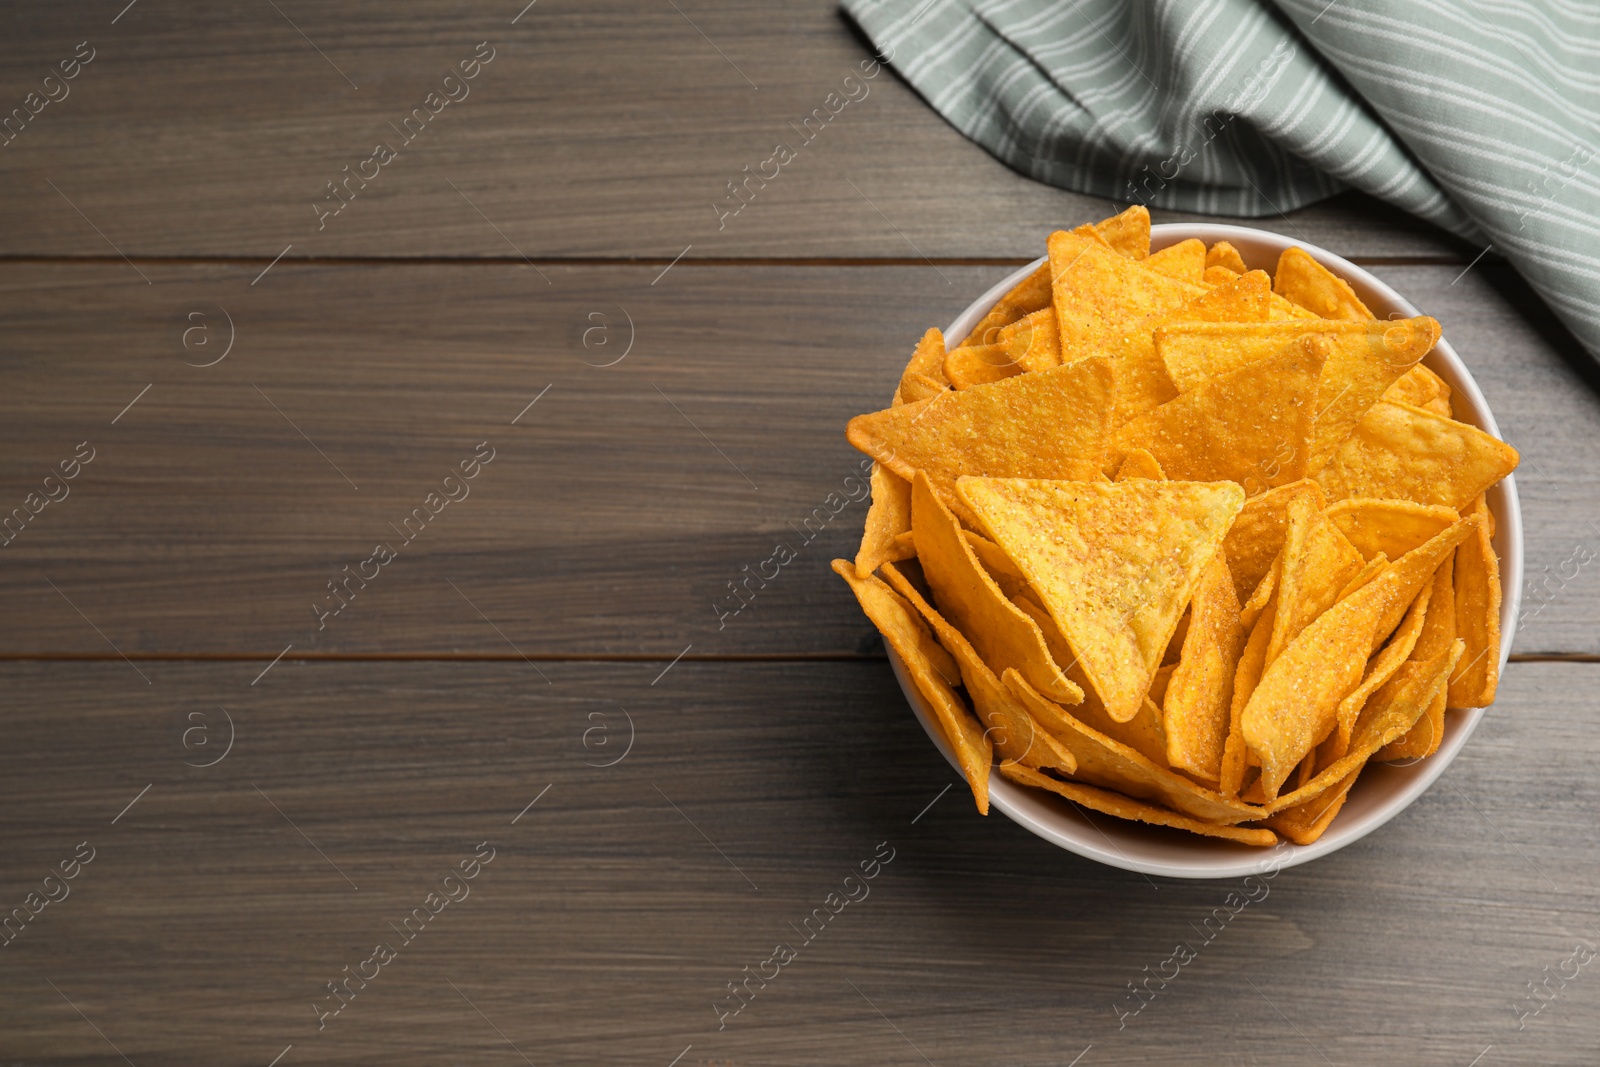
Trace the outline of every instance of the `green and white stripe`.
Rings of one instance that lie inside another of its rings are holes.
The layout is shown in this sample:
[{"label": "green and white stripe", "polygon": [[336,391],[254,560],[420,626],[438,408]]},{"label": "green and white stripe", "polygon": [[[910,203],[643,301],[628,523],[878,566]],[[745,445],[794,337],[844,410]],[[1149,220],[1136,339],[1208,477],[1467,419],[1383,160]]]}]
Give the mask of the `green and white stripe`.
[{"label": "green and white stripe", "polygon": [[907,80],[960,131],[1017,170],[1041,181],[1126,203],[1239,216],[1275,216],[1349,188],[1360,189],[1502,254],[1516,266],[1595,356],[1600,351],[1600,5],[1576,0],[1435,0],[1406,3],[1352,0],[843,0],[843,6]]}]

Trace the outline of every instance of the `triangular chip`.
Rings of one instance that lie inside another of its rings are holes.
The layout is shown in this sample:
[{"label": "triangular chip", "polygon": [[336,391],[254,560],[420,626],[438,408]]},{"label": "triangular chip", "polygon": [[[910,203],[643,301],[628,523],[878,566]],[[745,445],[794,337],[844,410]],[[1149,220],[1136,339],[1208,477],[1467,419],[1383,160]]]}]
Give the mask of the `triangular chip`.
[{"label": "triangular chip", "polygon": [[1001,477],[1090,478],[1098,476],[1104,464],[1112,377],[1106,360],[1090,359],[1040,373],[1019,375],[997,383],[944,394],[933,400],[858,416],[848,424],[847,437],[851,444],[909,481],[919,470],[927,473],[942,501],[961,512],[965,507],[955,498],[954,483],[962,474]]},{"label": "triangular chip", "polygon": [[956,390],[965,390],[977,385],[994,383],[1023,372],[1025,367],[1012,361],[1005,345],[997,343],[992,345],[964,346],[950,351],[944,360],[943,367],[944,376],[950,381]]},{"label": "triangular chip", "polygon": [[1288,503],[1299,493],[1310,493],[1316,508],[1321,509],[1325,502],[1321,489],[1312,481],[1304,479],[1273,488],[1248,499],[1224,540],[1223,547],[1235,584],[1236,594],[1241,601],[1247,600],[1271,567],[1283,547],[1287,525]]},{"label": "triangular chip", "polygon": [[865,521],[862,539],[855,561],[858,575],[863,578],[873,573],[882,563],[910,558],[914,553],[911,547],[900,544],[899,537],[911,529],[910,483],[879,464],[874,464],[870,480],[871,502]]},{"label": "triangular chip", "polygon": [[1281,253],[1274,276],[1274,289],[1294,303],[1309,310],[1326,319],[1369,320],[1376,318],[1346,282],[1324,267],[1301,248],[1292,247]]},{"label": "triangular chip", "polygon": [[[1199,785],[1067,715],[1063,718],[1065,730],[1058,738],[1077,760],[1076,778],[1092,784],[1117,790],[1131,797],[1156,800],[1175,810],[1198,818],[1221,823],[1236,823],[1258,817],[1259,812],[1248,804],[1224,797],[1215,791]],[[1049,702],[1029,686],[1016,671],[1007,671],[1002,677],[1003,683],[1031,709],[1042,709]]]},{"label": "triangular chip", "polygon": [[1184,392],[1217,375],[1281,353],[1294,342],[1316,337],[1325,343],[1328,356],[1319,383],[1316,405],[1317,425],[1307,469],[1312,475],[1322,468],[1354,430],[1363,416],[1405,372],[1430,351],[1439,338],[1438,321],[1423,315],[1417,318],[1379,322],[1335,322],[1299,320],[1258,323],[1178,323],[1162,327],[1155,334],[1155,346],[1176,387]]},{"label": "triangular chip", "polygon": [[1262,789],[1268,801],[1276,797],[1284,781],[1310,750],[1334,728],[1340,703],[1361,683],[1375,642],[1388,635],[1446,555],[1481,526],[1481,519],[1469,517],[1389,566],[1370,582],[1326,611],[1302,631],[1266,670],[1243,711],[1241,727],[1250,752],[1260,760]]},{"label": "triangular chip", "polygon": [[1460,511],[1468,507],[1476,497],[1515,469],[1520,459],[1517,450],[1479,429],[1406,404],[1380,400],[1369,410],[1329,464],[1316,476],[1331,501],[1359,497],[1413,500],[1418,503],[1442,505]]},{"label": "triangular chip", "polygon": [[1001,329],[1024,316],[1051,305],[1051,282],[1050,265],[1047,261],[1034,270],[1008,292],[989,310],[958,347],[996,344]]},{"label": "triangular chip", "polygon": [[1469,513],[1482,517],[1483,526],[1457,550],[1454,568],[1456,633],[1465,643],[1465,654],[1449,684],[1449,704],[1455,707],[1485,707],[1493,702],[1497,688],[1501,654],[1500,639],[1501,588],[1498,560],[1491,541],[1490,515],[1485,499],[1480,495]]},{"label": "triangular chip", "polygon": [[1020,784],[1050,791],[1092,810],[1122,819],[1185,830],[1205,836],[1221,838],[1257,847],[1270,847],[1278,843],[1277,835],[1267,829],[1222,825],[1191,818],[1111,792],[1074,782],[1066,782],[1026,768],[1011,768],[1002,766],[1002,775]]},{"label": "triangular chip", "polygon": [[[1412,662],[1432,659],[1450,648],[1456,642],[1456,609],[1454,591],[1453,558],[1447,558],[1436,570],[1431,589],[1426,617],[1420,634],[1410,656]],[[1417,759],[1431,755],[1442,741],[1447,697],[1446,688],[1441,688],[1424,714],[1405,736],[1385,746],[1376,757],[1381,760]]]},{"label": "triangular chip", "polygon": [[1114,444],[1120,450],[1143,448],[1152,453],[1170,479],[1200,481],[1228,480],[1242,484],[1250,494],[1300,479],[1304,474],[1315,413],[1312,406],[1323,361],[1319,356],[1300,351],[1292,351],[1211,379],[1127,424],[1115,433]]},{"label": "triangular chip", "polygon": [[1366,498],[1347,498],[1327,507],[1327,516],[1365,558],[1370,559],[1381,553],[1391,559],[1397,559],[1443,531],[1460,518],[1456,511],[1444,506],[1420,504],[1407,500],[1390,500]]},{"label": "triangular chip", "polygon": [[1229,728],[1225,743],[1218,789],[1224,796],[1237,797],[1242,789],[1247,768],[1248,748],[1242,726],[1243,712],[1261,679],[1276,610],[1276,598],[1270,594],[1256,621],[1249,631],[1235,675],[1229,714]]},{"label": "triangular chip", "polygon": [[988,573],[963,535],[955,516],[937,498],[927,477],[919,473],[912,486],[912,523],[918,559],[941,612],[971,641],[984,661],[997,671],[1015,666],[1042,691],[1072,704],[1082,700],[1083,693],[1052,659],[1041,632],[1031,619],[1013,604]]},{"label": "triangular chip", "polygon": [[1205,244],[1200,240],[1191,238],[1152,253],[1145,262],[1148,267],[1174,278],[1194,284],[1203,284],[1207,252]]},{"label": "triangular chip", "polygon": [[998,343],[1004,347],[1008,359],[1028,372],[1039,372],[1060,365],[1062,361],[1059,336],[1052,308],[1046,308],[1022,318],[1001,330]]},{"label": "triangular chip", "polygon": [[1207,268],[1222,267],[1237,275],[1243,275],[1248,269],[1239,251],[1229,241],[1223,240],[1215,243],[1206,251],[1205,264]]},{"label": "triangular chip", "polygon": [[834,560],[832,569],[847,581],[866,615],[901,659],[919,692],[929,703],[973,793],[980,814],[988,814],[988,782],[993,751],[992,744],[952,687],[961,677],[953,658],[934,641],[912,606],[875,576],[859,577],[850,561]]},{"label": "triangular chip", "polygon": [[912,403],[933,398],[943,392],[949,391],[950,387],[946,382],[937,380],[923,374],[908,372],[903,376],[894,398],[894,404]]},{"label": "triangular chip", "polygon": [[1335,603],[1349,582],[1361,573],[1365,560],[1327,516],[1316,508],[1310,494],[1300,494],[1290,502],[1285,543],[1277,580],[1279,603],[1266,657],[1266,666],[1270,667],[1280,653],[1307,625]]},{"label": "triangular chip", "polygon": [[1150,217],[1147,208],[1141,205],[1133,205],[1119,214],[1093,224],[1078,227],[1073,231],[1085,236],[1090,230],[1119,254],[1131,260],[1143,260],[1149,256],[1150,234]]},{"label": "triangular chip", "polygon": [[1114,253],[1104,242],[1059,230],[1049,238],[1049,264],[1052,272],[1053,300],[1064,359],[1079,351],[1098,353],[1115,351],[1127,331],[1151,315],[1174,310],[1206,292],[1203,286],[1178,281]]},{"label": "triangular chip", "polygon": [[1076,769],[1075,757],[1031,717],[1026,708],[1011,695],[983,661],[970,642],[932,607],[915,587],[891,564],[883,568],[888,583],[915,608],[959,666],[964,685],[980,720],[988,726],[985,733],[1002,759],[1032,767],[1048,767],[1070,773]]},{"label": "triangular chip", "polygon": [[1243,490],[1231,483],[1186,483],[1133,480],[1119,484],[968,477],[959,481],[957,489],[990,537],[1002,547],[1024,573],[1063,634],[1112,719],[1125,722],[1138,712],[1173,631],[1200,576],[1243,503]]},{"label": "triangular chip", "polygon": [[[1112,720],[1078,664],[1074,663],[1070,648],[1046,610],[1025,594],[1013,596],[1013,603],[1032,618],[1042,631],[1054,660],[1073,664],[1066,669],[1069,679],[1085,690],[1083,700],[1067,709],[1053,704],[1041,711],[1038,718],[1045,728],[1059,735],[1070,736],[1071,727],[1061,721],[1061,716],[1068,716],[1133,749],[1152,761],[1162,765],[1166,765],[1167,737],[1158,701],[1164,691],[1163,676],[1170,673],[1171,668],[1160,668],[1152,684],[1150,693],[1132,719],[1122,722]],[[1056,711],[1054,718],[1047,712]]]},{"label": "triangular chip", "polygon": [[1325,740],[1334,758],[1346,754],[1358,718],[1369,696],[1388,681],[1404,662],[1410,659],[1423,627],[1429,604],[1432,582],[1423,585],[1411,604],[1396,631],[1382,649],[1369,660],[1365,674],[1360,684],[1341,701],[1336,712],[1336,732]]},{"label": "triangular chip", "polygon": [[943,373],[943,366],[946,354],[944,338],[941,331],[935,328],[929,328],[919,342],[902,374],[900,393],[905,394],[906,379],[914,375],[919,375],[933,380],[943,385],[949,384]]},{"label": "triangular chip", "polygon": [[1171,766],[1212,782],[1220,780],[1223,750],[1228,730],[1234,678],[1246,638],[1240,622],[1240,607],[1224,557],[1219,551],[1208,564],[1193,595],[1190,626],[1184,642],[1182,656],[1168,683],[1162,708],[1167,742],[1166,762]]},{"label": "triangular chip", "polygon": [[1452,417],[1450,398],[1453,390],[1439,376],[1420,363],[1406,370],[1384,395],[1384,399],[1411,404],[1447,417]]},{"label": "triangular chip", "polygon": [[1115,481],[1124,481],[1135,478],[1150,480],[1166,480],[1165,475],[1155,457],[1145,449],[1136,448],[1128,451],[1124,457],[1116,475]]}]

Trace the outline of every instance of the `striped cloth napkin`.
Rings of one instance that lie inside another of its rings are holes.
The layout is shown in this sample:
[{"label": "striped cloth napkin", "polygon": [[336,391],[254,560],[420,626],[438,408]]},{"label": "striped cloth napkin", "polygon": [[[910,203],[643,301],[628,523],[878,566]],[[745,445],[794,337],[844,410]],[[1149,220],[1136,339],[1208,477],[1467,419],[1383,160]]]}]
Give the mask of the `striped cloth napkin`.
[{"label": "striped cloth napkin", "polygon": [[897,69],[956,128],[1015,169],[1038,180],[1126,203],[1237,216],[1274,217],[1347,188],[1362,189],[1511,261],[1595,357],[1600,358],[1600,86],[1600,5],[1593,0],[1142,0],[843,0],[843,6]]}]

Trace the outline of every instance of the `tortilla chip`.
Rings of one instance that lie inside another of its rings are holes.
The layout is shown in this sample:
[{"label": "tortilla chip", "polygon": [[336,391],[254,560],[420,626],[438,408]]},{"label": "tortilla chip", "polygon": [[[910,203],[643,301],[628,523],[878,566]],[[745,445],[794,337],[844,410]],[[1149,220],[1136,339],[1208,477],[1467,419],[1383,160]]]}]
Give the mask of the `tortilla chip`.
[{"label": "tortilla chip", "polygon": [[[1273,563],[1241,608],[1241,624],[1246,630],[1253,631],[1257,622],[1269,609],[1276,612],[1276,603],[1277,583],[1282,573],[1283,555],[1280,551],[1279,556],[1274,559]],[[1266,640],[1270,646],[1270,635]]]},{"label": "tortilla chip", "polygon": [[[1444,560],[1435,572],[1423,627],[1409,658],[1413,662],[1431,659],[1448,650],[1456,641],[1456,613],[1452,556]],[[1424,714],[1407,734],[1385,746],[1377,755],[1378,760],[1418,759],[1433,754],[1442,740],[1447,699],[1447,687],[1442,687]]]},{"label": "tortilla chip", "polygon": [[1461,664],[1449,682],[1448,701],[1452,707],[1485,707],[1493,702],[1497,688],[1501,654],[1500,641],[1501,590],[1498,560],[1491,541],[1490,515],[1485,498],[1480,494],[1469,512],[1484,520],[1478,531],[1457,550],[1454,570],[1456,633],[1466,644]]},{"label": "tortilla chip", "polygon": [[1051,306],[1051,280],[1050,265],[1047,260],[1003,296],[985,315],[958,347],[995,344],[1001,329],[1026,315]]},{"label": "tortilla chip", "polygon": [[1024,368],[1019,364],[1013,362],[1005,346],[997,343],[992,345],[960,347],[951,351],[945,358],[943,368],[944,375],[956,390],[965,390],[977,385],[994,383],[1023,372]]},{"label": "tortilla chip", "polygon": [[1361,770],[1358,766],[1323,794],[1312,798],[1297,806],[1286,809],[1265,821],[1265,825],[1298,845],[1309,845],[1319,839],[1342,808],[1350,790],[1359,776]]},{"label": "tortilla chip", "polygon": [[1309,494],[1299,494],[1290,501],[1284,550],[1276,579],[1279,602],[1264,665],[1269,668],[1279,655],[1308,625],[1336,602],[1348,583],[1362,572],[1364,558],[1323,512],[1317,510]]},{"label": "tortilla chip", "polygon": [[1242,713],[1241,726],[1249,751],[1260,760],[1263,794],[1270,802],[1297,765],[1337,724],[1339,705],[1361,683],[1375,642],[1391,631],[1445,556],[1481,526],[1481,518],[1465,519],[1394,563],[1367,584],[1326,611],[1302,631],[1264,672]]},{"label": "tortilla chip", "polygon": [[1204,569],[1244,501],[1238,485],[1145,481],[1101,483],[967,477],[958,481],[958,490],[993,541],[1000,545],[1028,578],[1039,599],[1061,630],[1112,719],[1123,723],[1137,714],[1173,631]]},{"label": "tortilla chip", "polygon": [[993,746],[952,687],[961,676],[950,654],[940,647],[919,619],[913,607],[875,576],[860,577],[850,561],[834,560],[832,567],[851,587],[863,610],[901,659],[918,690],[930,705],[973,793],[980,814],[988,814],[988,782]]},{"label": "tortilla chip", "polygon": [[1145,449],[1137,448],[1128,451],[1118,470],[1115,481],[1123,481],[1135,478],[1150,480],[1166,480],[1165,475],[1155,457]]},{"label": "tortilla chip", "polygon": [[961,514],[966,510],[955,494],[955,480],[964,474],[995,477],[1096,478],[1105,462],[1112,377],[1106,360],[1086,359],[1064,367],[941,395],[933,400],[858,416],[848,424],[847,437],[851,444],[909,481],[921,470],[929,476],[940,499]]},{"label": "tortilla chip", "polygon": [[1324,267],[1302,249],[1293,246],[1281,254],[1274,276],[1274,289],[1294,303],[1326,319],[1371,320],[1376,318],[1357,296],[1349,284]]},{"label": "tortilla chip", "polygon": [[1145,262],[1146,266],[1176,279],[1198,285],[1204,283],[1207,251],[1203,241],[1191,238],[1150,254]]},{"label": "tortilla chip", "polygon": [[916,402],[929,399],[949,390],[950,386],[943,381],[936,380],[926,375],[909,372],[903,376],[894,398],[894,405]]},{"label": "tortilla chip", "polygon": [[1049,238],[1049,263],[1052,274],[1053,298],[1062,352],[1117,352],[1125,335],[1148,316],[1174,310],[1206,292],[1202,286],[1178,281],[1114,253],[1104,242],[1059,230]]},{"label": "tortilla chip", "polygon": [[1350,595],[1371,581],[1388,566],[1390,559],[1384,552],[1379,552],[1368,560],[1360,572],[1346,584],[1338,594],[1337,599],[1341,600]]},{"label": "tortilla chip", "polygon": [[1143,260],[1149,256],[1150,232],[1150,218],[1147,208],[1141,205],[1134,205],[1117,215],[1090,226],[1080,226],[1073,231],[1081,234],[1090,229],[1110,247],[1121,255],[1131,260]]},{"label": "tortilla chip", "polygon": [[883,568],[888,583],[915,608],[959,666],[963,682],[980,720],[989,728],[984,732],[1003,759],[1032,767],[1050,767],[1069,773],[1076,769],[1075,757],[1030,716],[1027,709],[1010,694],[988,667],[968,640],[935,610],[905,576],[891,564]]},{"label": "tortilla chip", "polygon": [[1514,448],[1478,429],[1407,404],[1380,400],[1369,410],[1329,464],[1315,476],[1331,500],[1363,497],[1412,500],[1418,503],[1441,505],[1460,511],[1470,505],[1475,498],[1515,469],[1520,457]]},{"label": "tortilla chip", "polygon": [[1020,784],[1050,791],[1092,810],[1123,819],[1185,830],[1206,836],[1221,838],[1259,847],[1271,847],[1279,842],[1272,830],[1220,825],[1190,818],[1110,792],[1073,782],[1067,782],[1024,768],[1003,768],[1001,774]]},{"label": "tortilla chip", "polygon": [[1182,656],[1168,683],[1162,710],[1167,741],[1166,764],[1213,782],[1220,780],[1223,750],[1228,730],[1234,678],[1245,641],[1238,599],[1223,554],[1218,552],[1208,564],[1193,595],[1190,626],[1184,642]]},{"label": "tortilla chip", "polygon": [[923,376],[942,385],[949,384],[943,372],[943,366],[946,354],[944,338],[941,331],[935,328],[929,328],[921,338],[903,372],[901,380],[900,391],[903,396],[906,392],[906,379],[912,376]]},{"label": "tortilla chip", "polygon": [[1260,682],[1264,668],[1266,652],[1273,627],[1276,610],[1276,598],[1270,594],[1254,625],[1250,629],[1235,674],[1229,709],[1229,727],[1224,746],[1218,789],[1224,796],[1235,797],[1240,794],[1247,768],[1248,748],[1242,726],[1243,711]]},{"label": "tortilla chip", "polygon": [[1037,372],[1059,366],[1062,360],[1059,334],[1052,309],[1045,308],[1022,318],[1001,330],[998,343],[1004,347],[1008,359],[1027,372]]},{"label": "tortilla chip", "polygon": [[1326,342],[1328,356],[1320,379],[1316,403],[1317,425],[1307,469],[1312,475],[1329,461],[1367,412],[1404,373],[1431,350],[1440,335],[1437,321],[1425,316],[1412,319],[1377,322],[1332,322],[1299,320],[1241,324],[1215,323],[1180,323],[1161,327],[1155,334],[1155,345],[1177,388],[1186,392],[1218,374],[1276,355],[1296,340],[1319,338]]},{"label": "tortilla chip", "polygon": [[882,563],[910,558],[915,553],[901,545],[897,538],[911,529],[910,484],[880,464],[875,464],[870,478],[871,502],[865,521],[862,540],[855,561],[858,576],[864,578],[876,571]]},{"label": "tortilla chip", "polygon": [[1419,363],[1407,370],[1384,394],[1384,399],[1411,404],[1447,417],[1452,417],[1450,398],[1452,390],[1439,376]]},{"label": "tortilla chip", "polygon": [[[1084,782],[1118,791],[1135,798],[1159,801],[1175,810],[1198,818],[1220,823],[1235,823],[1259,817],[1257,809],[1197,784],[1067,715],[1064,719],[1065,731],[1058,738],[1077,760],[1078,766],[1073,776]],[[1032,710],[1049,703],[1012,669],[1002,675],[1003,683]]]},{"label": "tortilla chip", "polygon": [[927,477],[919,473],[912,485],[912,524],[918,557],[928,583],[943,614],[973,643],[984,662],[999,670],[1015,666],[1041,690],[1070,704],[1083,700],[1082,690],[1068,679],[1052,658],[1039,628],[1011,602],[985,569],[965,537],[954,515],[938,500]]},{"label": "tortilla chip", "polygon": [[1194,481],[1228,480],[1242,484],[1249,495],[1303,478],[1315,416],[1314,401],[1323,360],[1317,355],[1293,351],[1215,377],[1125,425],[1115,433],[1114,444],[1120,450],[1143,448],[1152,453],[1170,479]]},{"label": "tortilla chip", "polygon": [[1205,258],[1205,265],[1207,269],[1218,267],[1224,268],[1236,275],[1243,275],[1248,269],[1242,256],[1230,242],[1222,240],[1213,244],[1207,251]]},{"label": "tortilla chip", "polygon": [[1336,712],[1336,732],[1326,740],[1332,757],[1337,758],[1346,754],[1358,718],[1369,696],[1388,681],[1404,662],[1410,659],[1421,633],[1430,602],[1432,582],[1423,585],[1411,604],[1397,630],[1382,650],[1370,658],[1362,682],[1341,701]]},{"label": "tortilla chip", "polygon": [[1334,503],[1326,509],[1328,517],[1345,535],[1365,559],[1370,559],[1381,553],[1392,559],[1397,559],[1443,531],[1460,518],[1455,510],[1444,506],[1420,504],[1407,500],[1389,500],[1366,498],[1348,498]]},{"label": "tortilla chip", "polygon": [[[1052,705],[1056,715],[1047,714],[1052,709],[1043,709],[1037,718],[1045,728],[1058,735],[1070,735],[1072,728],[1061,721],[1061,716],[1068,716],[1133,749],[1153,762],[1164,765],[1166,761],[1167,739],[1161,711],[1157,703],[1163,687],[1153,680],[1150,694],[1132,719],[1122,723],[1111,719],[1077,663],[1073,659],[1070,648],[1046,610],[1024,593],[1013,597],[1013,603],[1032,618],[1041,629],[1054,660],[1070,664],[1065,668],[1068,678],[1085,690],[1084,700],[1069,710]],[[1157,671],[1158,681],[1168,668]]]},{"label": "tortilla chip", "polygon": [[1308,478],[1273,488],[1247,500],[1224,540],[1223,547],[1235,584],[1236,595],[1242,601],[1247,600],[1269,570],[1282,549],[1286,533],[1288,503],[1299,493],[1310,493],[1315,507],[1320,510],[1326,504],[1320,487]]},{"label": "tortilla chip", "polygon": [[1316,775],[1310,783],[1267,803],[1263,812],[1272,815],[1303,805],[1337,787],[1354,772],[1358,772],[1372,756],[1386,745],[1407,733],[1434,700],[1460,656],[1461,642],[1456,642],[1451,648],[1430,660],[1404,663],[1383,687],[1369,697],[1348,752]]}]

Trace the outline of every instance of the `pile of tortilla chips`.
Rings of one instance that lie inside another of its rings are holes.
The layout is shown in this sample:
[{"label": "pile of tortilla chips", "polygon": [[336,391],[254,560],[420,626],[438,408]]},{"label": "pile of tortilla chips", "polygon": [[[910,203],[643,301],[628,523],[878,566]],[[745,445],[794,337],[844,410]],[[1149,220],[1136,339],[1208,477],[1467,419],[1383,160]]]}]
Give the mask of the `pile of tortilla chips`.
[{"label": "pile of tortilla chips", "polygon": [[1499,665],[1500,580],[1485,492],[1518,465],[1516,450],[1452,416],[1451,387],[1420,363],[1440,337],[1433,318],[1377,320],[1349,286],[1297,247],[1284,252],[1273,276],[1251,269],[1228,242],[1185,241],[1151,254],[1148,212],[1138,206],[1098,224],[1050,235],[1047,262],[1004,296],[955,348],[933,329],[918,343],[889,408],[851,419],[847,439],[875,460],[871,506],[857,559],[834,563],[933,709],[984,814],[994,757],[1006,778],[1060,795],[1094,811],[1253,845],[1315,841],[1331,823],[1367,761],[1425,758],[1441,743],[1447,708],[1483,707],[1494,699]]}]

